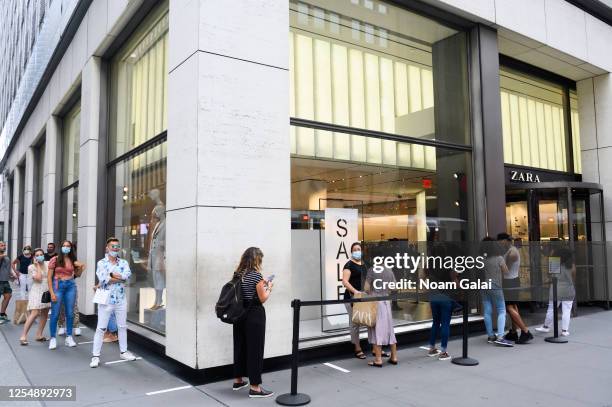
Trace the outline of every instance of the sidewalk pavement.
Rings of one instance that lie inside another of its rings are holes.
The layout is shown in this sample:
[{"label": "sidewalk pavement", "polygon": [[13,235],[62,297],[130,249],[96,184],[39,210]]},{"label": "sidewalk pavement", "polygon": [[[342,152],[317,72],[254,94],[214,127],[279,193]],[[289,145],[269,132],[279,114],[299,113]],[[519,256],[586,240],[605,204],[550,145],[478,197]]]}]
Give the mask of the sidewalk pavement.
[{"label": "sidewalk pavement", "polygon": [[[483,334],[469,338],[470,356],[479,360],[479,366],[464,367],[427,357],[422,343],[403,348],[399,352],[399,366],[386,365],[381,369],[368,367],[364,361],[348,357],[320,361],[300,367],[298,391],[311,395],[311,406],[436,406],[587,406],[612,407],[612,312],[596,311],[573,319],[568,344],[551,344],[543,341],[545,334],[538,334],[531,344],[506,348],[488,344]],[[182,406],[231,406],[276,405],[274,398],[254,400],[248,398],[246,389],[235,392],[231,390],[231,380],[201,385],[186,382],[169,373],[154,363],[154,358],[146,355],[138,361],[113,363],[119,360],[117,344],[105,344],[99,369],[88,368],[93,331],[84,328],[84,335],[78,338],[80,345],[73,349],[64,347],[62,337],[57,350],[49,351],[46,345],[31,340],[29,346],[19,346],[18,339],[22,326],[7,324],[0,326],[0,384],[33,385],[77,385],[77,402],[0,402],[0,406],[40,405],[57,406]],[[264,374],[264,386],[280,394],[289,392],[290,374],[289,369]],[[461,353],[461,340],[455,339],[449,343],[449,353],[454,356]]]}]

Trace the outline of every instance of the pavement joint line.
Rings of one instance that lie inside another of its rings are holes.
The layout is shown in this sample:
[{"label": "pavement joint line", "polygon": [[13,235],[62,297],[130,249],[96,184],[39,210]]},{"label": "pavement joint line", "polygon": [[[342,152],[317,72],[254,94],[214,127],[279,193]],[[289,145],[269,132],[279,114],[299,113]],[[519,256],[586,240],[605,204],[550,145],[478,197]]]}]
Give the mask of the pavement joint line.
[{"label": "pavement joint line", "polygon": [[430,349],[430,347],[426,346],[421,346],[417,349],[427,350],[428,352]]},{"label": "pavement joint line", "polygon": [[144,393],[148,396],[150,396],[165,393],[182,390],[192,388],[194,387],[190,385],[185,385],[187,386],[182,386],[166,389],[155,391]]},{"label": "pavement joint line", "polygon": [[344,373],[350,373],[350,371],[334,364],[327,362],[323,364],[329,367],[340,371]]},{"label": "pavement joint line", "polygon": [[85,344],[90,344],[94,342],[93,339],[92,341],[87,341],[79,342],[76,344],[80,345]]},{"label": "pavement joint line", "polygon": [[[120,359],[122,360],[117,360],[113,361],[105,362],[105,365],[109,365],[113,364],[126,362],[130,362],[130,360]],[[136,357],[135,361],[136,360],[140,360],[143,358],[141,357]]]}]

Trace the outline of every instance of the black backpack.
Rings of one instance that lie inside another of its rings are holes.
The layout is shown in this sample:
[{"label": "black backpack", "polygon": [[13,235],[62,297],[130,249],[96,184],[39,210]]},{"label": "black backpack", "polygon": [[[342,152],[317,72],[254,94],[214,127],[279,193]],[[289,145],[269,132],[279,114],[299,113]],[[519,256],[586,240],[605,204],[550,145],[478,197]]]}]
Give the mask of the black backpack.
[{"label": "black backpack", "polygon": [[243,304],[242,291],[242,275],[235,273],[233,276],[232,280],[225,284],[222,289],[218,300],[215,307],[216,315],[221,321],[229,324],[233,324],[239,321],[245,314],[246,310]]}]

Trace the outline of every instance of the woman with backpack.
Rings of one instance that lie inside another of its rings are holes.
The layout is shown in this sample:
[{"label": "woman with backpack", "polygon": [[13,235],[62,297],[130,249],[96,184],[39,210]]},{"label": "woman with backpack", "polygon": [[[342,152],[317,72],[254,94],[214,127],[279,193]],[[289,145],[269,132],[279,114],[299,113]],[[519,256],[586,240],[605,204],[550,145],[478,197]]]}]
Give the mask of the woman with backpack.
[{"label": "woman with backpack", "polygon": [[[261,274],[263,254],[259,248],[250,247],[242,254],[240,262],[233,275],[241,278],[241,292],[245,311],[243,316],[233,324],[234,360],[234,379],[233,390],[239,390],[250,384],[249,398],[260,398],[272,396],[273,392],[265,390],[261,385],[262,381],[261,375],[263,367],[264,345],[266,322],[266,315],[263,304],[270,296],[273,285],[270,278],[264,279]],[[249,382],[244,381],[243,377],[248,375]]]}]

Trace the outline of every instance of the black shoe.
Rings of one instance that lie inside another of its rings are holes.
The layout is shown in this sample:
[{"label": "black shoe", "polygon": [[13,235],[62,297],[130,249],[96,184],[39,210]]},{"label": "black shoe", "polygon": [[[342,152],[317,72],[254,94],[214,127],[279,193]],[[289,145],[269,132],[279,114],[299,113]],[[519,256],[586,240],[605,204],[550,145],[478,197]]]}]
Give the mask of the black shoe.
[{"label": "black shoe", "polygon": [[527,343],[534,338],[532,334],[528,331],[525,333],[526,332],[521,332],[520,338],[515,342],[518,344],[525,344]]},{"label": "black shoe", "polygon": [[274,395],[274,392],[268,391],[266,390],[262,387],[260,387],[260,391],[255,391],[252,389],[249,390],[249,397],[252,398],[265,398]]},{"label": "black shoe", "polygon": [[487,337],[487,342],[490,344],[494,344],[497,339],[498,338],[494,335],[492,336]]},{"label": "black shoe", "polygon": [[515,342],[520,339],[516,331],[512,331],[511,329],[503,338],[509,341],[513,341]]},{"label": "black shoe", "polygon": [[240,383],[234,383],[233,386],[233,390],[236,391],[241,389],[249,385],[248,381],[243,381]]}]

